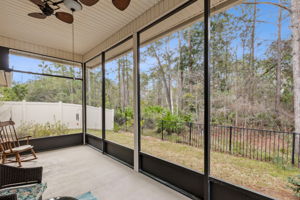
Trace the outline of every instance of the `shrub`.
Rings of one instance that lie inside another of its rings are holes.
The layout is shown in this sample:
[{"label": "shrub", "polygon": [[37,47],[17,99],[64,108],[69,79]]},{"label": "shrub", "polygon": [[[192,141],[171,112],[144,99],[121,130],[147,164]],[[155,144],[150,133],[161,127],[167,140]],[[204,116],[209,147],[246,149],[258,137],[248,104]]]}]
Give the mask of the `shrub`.
[{"label": "shrub", "polygon": [[125,129],[126,131],[133,126],[134,121],[133,118],[133,109],[131,107],[127,107],[123,110],[119,109],[116,109],[116,112],[114,118],[114,124],[115,128],[114,128],[116,132],[117,132],[122,129]]},{"label": "shrub", "polygon": [[142,124],[143,128],[150,129],[156,129],[156,133],[161,133],[162,130],[166,131],[169,136],[173,133],[180,134],[184,130],[186,122],[191,122],[192,120],[192,115],[190,114],[178,113],[180,114],[173,114],[166,108],[159,106],[145,106],[143,109],[143,115]]},{"label": "shrub", "polygon": [[184,129],[185,125],[184,120],[180,118],[180,116],[173,114],[172,113],[168,111],[161,119],[162,120],[158,120],[158,130],[156,131],[160,132],[163,130],[167,132],[167,134],[177,133],[177,134],[181,133]]},{"label": "shrub", "polygon": [[144,107],[142,112],[144,117],[148,119],[149,118],[156,119],[160,117],[167,111],[166,108],[159,106],[147,106],[145,107]]},{"label": "shrub", "polygon": [[19,136],[23,136],[30,135],[35,138],[51,136],[68,134],[68,127],[64,124],[59,121],[58,121],[54,123],[50,123],[48,122],[44,124],[34,123],[30,122],[22,123],[17,129],[17,133]]},{"label": "shrub", "polygon": [[124,124],[126,122],[125,113],[121,111],[123,110],[119,109],[116,109],[116,111],[114,117],[115,124],[118,124],[120,126]]},{"label": "shrub", "polygon": [[121,128],[119,124],[115,122],[114,125],[114,132],[118,132],[122,129]]},{"label": "shrub", "polygon": [[288,181],[290,184],[290,186],[289,186],[294,192],[297,197],[300,197],[300,174],[298,175],[293,177],[289,177],[288,180]]},{"label": "shrub", "polygon": [[151,129],[155,129],[156,125],[156,120],[151,118],[147,119],[142,120],[141,126],[142,124],[143,128]]}]

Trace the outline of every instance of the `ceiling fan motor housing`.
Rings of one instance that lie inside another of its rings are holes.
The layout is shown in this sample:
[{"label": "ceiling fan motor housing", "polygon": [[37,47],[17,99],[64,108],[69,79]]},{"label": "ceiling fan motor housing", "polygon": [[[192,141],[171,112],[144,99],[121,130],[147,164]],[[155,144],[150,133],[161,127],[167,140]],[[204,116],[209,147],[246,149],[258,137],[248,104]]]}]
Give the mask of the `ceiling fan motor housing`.
[{"label": "ceiling fan motor housing", "polygon": [[41,8],[42,12],[47,16],[51,16],[54,12],[54,10],[47,4],[46,4],[42,7]]}]

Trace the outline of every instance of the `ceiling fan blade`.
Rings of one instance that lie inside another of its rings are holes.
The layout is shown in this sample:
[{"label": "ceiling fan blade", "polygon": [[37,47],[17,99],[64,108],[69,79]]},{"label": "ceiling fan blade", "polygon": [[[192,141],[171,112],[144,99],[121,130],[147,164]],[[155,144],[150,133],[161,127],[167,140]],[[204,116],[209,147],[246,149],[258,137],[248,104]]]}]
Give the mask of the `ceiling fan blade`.
[{"label": "ceiling fan blade", "polygon": [[30,1],[36,5],[39,6],[44,6],[44,4],[42,0],[28,0]]},{"label": "ceiling fan blade", "polygon": [[38,13],[34,12],[36,13],[29,13],[28,16],[40,19],[45,19],[47,16],[42,13]]},{"label": "ceiling fan blade", "polygon": [[71,14],[64,12],[56,12],[55,14],[56,18],[57,18],[62,21],[66,23],[72,24],[73,22],[73,16]]},{"label": "ceiling fan blade", "polygon": [[87,6],[92,6],[96,4],[99,0],[80,0],[81,3]]},{"label": "ceiling fan blade", "polygon": [[131,0],[112,0],[113,5],[120,10],[123,11],[129,6]]}]

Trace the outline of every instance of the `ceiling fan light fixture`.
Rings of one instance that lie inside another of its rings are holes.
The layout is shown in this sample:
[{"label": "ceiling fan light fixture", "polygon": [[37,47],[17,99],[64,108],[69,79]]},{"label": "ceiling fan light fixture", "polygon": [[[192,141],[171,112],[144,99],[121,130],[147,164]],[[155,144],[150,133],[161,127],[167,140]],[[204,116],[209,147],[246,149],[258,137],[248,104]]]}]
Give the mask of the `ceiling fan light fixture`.
[{"label": "ceiling fan light fixture", "polygon": [[65,6],[66,7],[73,12],[82,10],[82,5],[76,0],[64,0],[63,2]]}]

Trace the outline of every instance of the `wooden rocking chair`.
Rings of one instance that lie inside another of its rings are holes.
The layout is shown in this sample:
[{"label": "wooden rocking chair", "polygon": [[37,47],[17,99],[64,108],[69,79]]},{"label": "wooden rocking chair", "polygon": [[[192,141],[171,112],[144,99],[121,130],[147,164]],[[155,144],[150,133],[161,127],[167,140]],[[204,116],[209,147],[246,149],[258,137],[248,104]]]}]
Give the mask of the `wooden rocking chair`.
[{"label": "wooden rocking chair", "polygon": [[[4,122],[0,122],[0,151],[2,154],[2,164],[5,164],[8,156],[15,156],[15,161],[13,161],[9,160],[9,161],[14,162],[18,162],[20,168],[22,166],[21,162],[37,159],[37,157],[34,150],[32,145],[29,144],[29,138],[32,136],[18,137],[17,136],[16,131],[14,125],[16,124],[12,121],[8,121]],[[33,156],[33,158],[29,159],[21,159],[21,153],[26,151],[30,151]],[[20,145],[20,140],[22,140],[23,139],[27,139],[27,141],[26,145]]]}]

